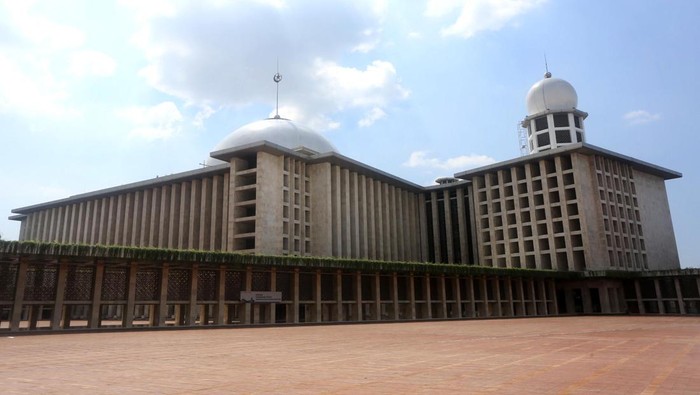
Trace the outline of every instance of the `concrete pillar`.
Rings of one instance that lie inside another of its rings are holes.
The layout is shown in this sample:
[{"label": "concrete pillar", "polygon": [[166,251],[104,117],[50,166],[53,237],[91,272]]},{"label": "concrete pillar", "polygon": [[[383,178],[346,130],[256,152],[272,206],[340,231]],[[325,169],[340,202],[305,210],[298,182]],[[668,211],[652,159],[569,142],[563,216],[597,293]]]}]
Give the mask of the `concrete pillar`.
[{"label": "concrete pillar", "polygon": [[490,317],[492,314],[490,306],[490,299],[488,298],[487,277],[482,275],[481,280],[481,285],[484,307],[485,317]]},{"label": "concrete pillar", "polygon": [[[276,324],[276,303],[270,303],[268,311],[268,322],[272,324]],[[276,268],[272,267],[270,270],[270,283],[269,288],[271,292],[276,292]]]},{"label": "concrete pillar", "polygon": [[398,276],[396,272],[392,272],[392,285],[391,290],[393,306],[393,320],[400,320],[400,308],[398,290]]},{"label": "concrete pillar", "polygon": [[660,284],[658,279],[654,279],[655,292],[659,313],[660,314],[666,314],[665,309],[662,298],[662,292],[661,294]]},{"label": "concrete pillar", "polygon": [[610,295],[607,287],[604,283],[599,289],[601,306],[601,313],[605,314],[609,314],[613,312],[612,311],[610,301]]},{"label": "concrete pillar", "polygon": [[169,268],[169,264],[165,262],[161,264],[161,283],[160,288],[159,303],[157,311],[157,320],[154,320],[154,326],[165,326],[167,317],[168,309],[167,301],[168,291]]},{"label": "concrete pillar", "polygon": [[497,309],[497,313],[499,317],[500,317],[504,316],[501,303],[500,286],[500,279],[497,275],[493,280],[494,288],[494,292],[496,296]]},{"label": "concrete pillar", "polygon": [[461,318],[463,313],[462,312],[462,308],[461,287],[459,275],[455,275],[452,279],[453,283],[453,293],[456,306],[455,312],[453,314],[453,318]]},{"label": "concrete pillar", "polygon": [[686,311],[683,298],[682,291],[679,278],[675,276],[674,281],[675,288],[676,290],[677,302],[679,306],[679,310],[680,314],[686,314]]},{"label": "concrete pillar", "polygon": [[127,303],[122,315],[122,319],[123,321],[122,326],[125,328],[131,328],[133,325],[134,308],[135,304],[136,290],[137,266],[136,262],[131,262],[129,267],[128,274]]},{"label": "concrete pillar", "polygon": [[445,277],[443,273],[439,278],[438,283],[439,287],[438,291],[439,291],[441,306],[441,317],[439,318],[448,318],[447,309],[447,301],[446,294]]},{"label": "concrete pillar", "polygon": [[64,298],[68,269],[68,264],[62,261],[58,266],[58,271],[56,291],[52,318],[51,323],[51,329],[56,330],[61,328],[61,319],[63,316],[64,302]]},{"label": "concrete pillar", "polygon": [[590,288],[587,286],[583,286],[581,290],[582,292],[582,297],[584,312],[586,314],[592,314],[593,312],[591,295],[590,294]]},{"label": "concrete pillar", "polygon": [[[244,303],[244,311],[243,324],[248,324],[257,323],[252,319],[253,309],[252,303]],[[245,274],[245,287],[244,291],[252,291],[252,281],[253,273],[252,266],[247,266]]]},{"label": "concrete pillar", "polygon": [[639,280],[635,279],[634,281],[635,289],[635,293],[636,299],[638,306],[639,312],[640,314],[644,314],[646,313],[644,304],[642,298],[641,289]]},{"label": "concrete pillar", "polygon": [[408,288],[410,307],[411,320],[415,320],[416,318],[416,314],[415,291],[415,285],[414,281],[415,281],[413,273],[410,273],[408,279]]},{"label": "concrete pillar", "polygon": [[357,271],[355,274],[356,302],[356,321],[363,321],[362,294],[362,289],[361,272]]},{"label": "concrete pillar", "polygon": [[[198,312],[197,303],[197,289],[198,285],[199,269],[198,264],[192,264],[190,280],[190,286],[189,307],[187,320],[186,324],[190,326],[194,326],[196,322]],[[201,323],[199,324],[204,325],[205,317],[200,317]]]},{"label": "concrete pillar", "polygon": [[336,321],[344,321],[343,312],[342,289],[342,270],[338,269],[336,272],[335,290],[336,306]]},{"label": "concrete pillar", "polygon": [[90,317],[88,321],[88,327],[92,329],[99,328],[101,316],[101,296],[104,274],[104,261],[97,261],[94,267],[95,273],[92,296],[90,311]]},{"label": "concrete pillar", "polygon": [[467,279],[468,284],[469,288],[469,293],[471,308],[471,314],[472,318],[477,317],[475,294],[474,285],[475,285],[473,276],[468,276]]},{"label": "concrete pillar", "polygon": [[222,264],[219,266],[217,276],[217,305],[215,319],[215,324],[222,325],[226,323],[225,289],[226,266]]},{"label": "concrete pillar", "polygon": [[315,305],[315,321],[320,323],[322,320],[322,277],[321,270],[316,270],[315,275],[314,297]]},{"label": "concrete pillar", "polygon": [[381,320],[381,290],[380,277],[379,272],[376,272],[374,276],[373,288],[374,304],[374,319],[378,321]]},{"label": "concrete pillar", "polygon": [[550,314],[547,299],[548,301],[545,283],[546,279],[543,279],[538,281],[540,286],[540,291],[542,298],[543,314],[546,316]]},{"label": "concrete pillar", "polygon": [[299,321],[299,309],[300,305],[299,298],[299,285],[300,281],[299,276],[300,276],[299,272],[299,268],[295,268],[293,274],[292,291],[292,295],[293,301],[292,299],[293,318],[292,322],[298,325]]},{"label": "concrete pillar", "polygon": [[552,311],[549,312],[554,315],[559,315],[559,310],[557,297],[555,279],[550,279],[549,284],[550,294],[552,298]]},{"label": "concrete pillar", "polygon": [[10,331],[14,332],[19,330],[22,313],[26,280],[28,265],[27,259],[21,257],[19,263],[15,291],[12,313],[10,323]]},{"label": "concrete pillar", "polygon": [[426,312],[427,318],[431,319],[433,318],[432,305],[431,290],[431,286],[430,275],[426,273],[423,275],[424,287],[424,299],[426,308]]}]

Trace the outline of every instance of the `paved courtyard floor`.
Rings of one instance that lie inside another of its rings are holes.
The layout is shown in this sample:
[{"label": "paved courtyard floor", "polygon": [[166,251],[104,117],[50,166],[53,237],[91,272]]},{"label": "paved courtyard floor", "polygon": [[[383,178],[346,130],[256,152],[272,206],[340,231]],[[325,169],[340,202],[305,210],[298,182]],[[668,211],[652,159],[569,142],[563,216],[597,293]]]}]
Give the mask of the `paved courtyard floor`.
[{"label": "paved courtyard floor", "polygon": [[122,394],[135,393],[189,394],[194,393],[323,393],[346,394],[388,393],[511,393],[700,394],[700,317],[617,317],[572,317],[351,325],[95,333],[0,337],[0,393]]}]

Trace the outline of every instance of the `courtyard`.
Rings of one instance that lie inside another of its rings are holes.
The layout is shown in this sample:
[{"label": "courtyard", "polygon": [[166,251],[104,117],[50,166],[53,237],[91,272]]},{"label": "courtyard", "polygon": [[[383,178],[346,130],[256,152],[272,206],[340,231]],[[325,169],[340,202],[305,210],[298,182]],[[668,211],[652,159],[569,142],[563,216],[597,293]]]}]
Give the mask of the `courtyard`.
[{"label": "courtyard", "polygon": [[695,317],[607,316],[563,317],[308,326],[49,334],[18,336],[5,333],[0,338],[0,387],[5,394],[34,393],[159,393],[174,394],[197,393],[329,393],[346,394],[369,393],[531,393],[700,394],[700,319]]}]

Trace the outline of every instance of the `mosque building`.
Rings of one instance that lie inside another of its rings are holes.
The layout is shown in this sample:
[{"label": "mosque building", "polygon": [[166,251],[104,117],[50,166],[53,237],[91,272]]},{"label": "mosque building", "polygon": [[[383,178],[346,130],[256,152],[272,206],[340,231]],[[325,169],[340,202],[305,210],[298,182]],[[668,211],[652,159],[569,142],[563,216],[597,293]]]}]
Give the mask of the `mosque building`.
[{"label": "mosque building", "polygon": [[[205,168],[96,191],[13,210],[13,219],[21,222],[20,241],[55,242],[65,244],[112,245],[183,250],[225,251],[259,255],[292,256],[399,262],[429,262],[452,265],[565,272],[625,271],[640,272],[681,269],[664,182],[681,177],[681,173],[588,144],[584,122],[588,114],[578,109],[577,93],[569,83],[548,73],[526,94],[527,115],[522,122],[527,155],[437,179],[437,185],[420,186],[342,155],[325,137],[288,119],[277,116],[242,126],[223,139],[212,151]],[[603,279],[595,281],[551,284],[531,289],[532,300],[541,299],[546,311],[574,311],[576,300],[583,298],[588,312],[593,298],[604,312],[620,312],[628,310],[622,282]],[[318,320],[359,320],[363,313],[326,313],[323,306],[314,311]],[[492,286],[484,280],[481,296],[494,292]],[[441,316],[464,316],[463,311],[449,314],[443,305]],[[287,311],[283,314],[299,322],[299,313]],[[324,276],[310,282],[320,289]],[[501,311],[500,298],[497,306],[484,311]],[[430,318],[433,314],[429,308],[421,317]],[[444,280],[436,286],[445,294]],[[496,279],[499,287],[512,288]],[[369,315],[379,315],[379,308]]]}]

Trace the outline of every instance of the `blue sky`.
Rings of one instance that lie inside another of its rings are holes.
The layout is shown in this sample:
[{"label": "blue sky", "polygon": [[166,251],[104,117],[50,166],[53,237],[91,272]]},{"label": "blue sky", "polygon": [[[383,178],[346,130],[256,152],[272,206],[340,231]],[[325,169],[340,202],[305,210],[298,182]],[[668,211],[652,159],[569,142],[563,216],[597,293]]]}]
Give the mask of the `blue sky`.
[{"label": "blue sky", "polygon": [[589,113],[585,126],[589,143],[684,173],[683,178],[666,183],[682,266],[700,266],[696,229],[699,224],[700,171],[697,163],[700,50],[699,1],[634,1],[594,2],[542,0],[352,1],[344,2],[265,0],[187,2],[153,1],[9,1],[0,3],[0,208],[0,232],[6,240],[18,238],[18,223],[4,219],[11,209],[80,193],[197,168],[217,142],[239,126],[274,114],[275,88],[272,78],[278,58],[283,81],[280,86],[280,114],[322,132],[345,155],[425,186],[438,177],[520,155],[516,127],[526,114],[524,98],[530,86],[543,77],[545,52],[552,75],[568,80],[578,91],[580,109]]}]

